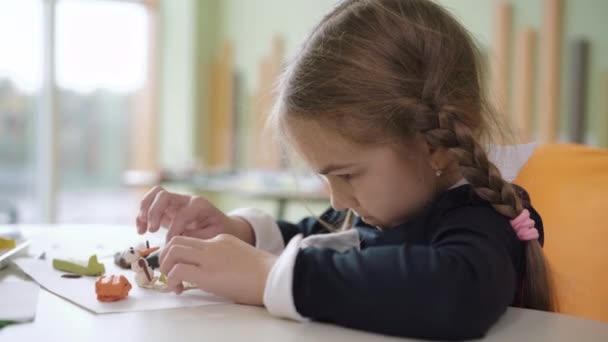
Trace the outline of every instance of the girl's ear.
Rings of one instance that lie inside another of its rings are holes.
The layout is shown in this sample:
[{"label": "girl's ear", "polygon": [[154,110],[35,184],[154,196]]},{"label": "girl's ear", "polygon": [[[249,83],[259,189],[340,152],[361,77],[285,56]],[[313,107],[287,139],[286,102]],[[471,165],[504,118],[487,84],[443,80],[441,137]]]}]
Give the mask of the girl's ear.
[{"label": "girl's ear", "polygon": [[419,133],[414,140],[416,144],[427,158],[431,167],[435,170],[445,170],[450,163],[449,154],[446,149],[442,148],[433,147],[429,145],[426,139],[423,134]]},{"label": "girl's ear", "polygon": [[422,154],[426,159],[433,170],[440,170],[444,172],[450,170],[454,164],[454,160],[450,152],[446,149],[442,147],[433,147],[429,145],[423,133],[419,133],[414,137],[414,142],[419,152],[422,152]]},{"label": "girl's ear", "polygon": [[430,163],[434,170],[440,170],[444,171],[449,168],[452,163],[452,161],[448,152],[445,148],[437,148],[429,151],[429,157]]}]

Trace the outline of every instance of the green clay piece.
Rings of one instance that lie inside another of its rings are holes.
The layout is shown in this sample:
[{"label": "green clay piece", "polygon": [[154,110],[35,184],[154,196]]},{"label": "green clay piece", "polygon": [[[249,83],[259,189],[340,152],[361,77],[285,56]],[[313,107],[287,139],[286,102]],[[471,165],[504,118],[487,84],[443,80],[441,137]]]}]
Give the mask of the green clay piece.
[{"label": "green clay piece", "polygon": [[16,324],[19,322],[12,321],[0,320],[0,329],[1,329],[6,326],[14,324]]},{"label": "green clay piece", "polygon": [[99,276],[105,274],[105,267],[103,263],[98,262],[96,255],[92,255],[89,259],[88,264],[82,262],[66,260],[58,259],[53,259],[53,267],[58,270],[74,274],[85,276]]},{"label": "green clay piece", "polygon": [[167,280],[164,274],[161,274],[159,280],[161,283],[166,284],[167,284]]}]

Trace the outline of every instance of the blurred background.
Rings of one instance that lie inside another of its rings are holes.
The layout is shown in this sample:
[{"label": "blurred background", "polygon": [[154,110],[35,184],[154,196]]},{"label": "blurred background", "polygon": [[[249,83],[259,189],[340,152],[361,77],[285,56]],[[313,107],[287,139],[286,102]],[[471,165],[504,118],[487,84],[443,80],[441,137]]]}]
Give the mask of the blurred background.
[{"label": "blurred background", "polygon": [[[274,99],[271,88],[282,67],[313,25],[336,4],[336,0],[0,0],[0,223],[133,223],[141,198],[150,187],[160,184],[171,190],[208,196],[223,210],[244,206],[256,206],[291,220],[322,210],[329,203],[322,183],[303,168],[289,167],[280,158],[280,148],[262,125]],[[608,148],[608,0],[440,0],[474,35],[483,51],[490,74],[488,82],[494,103],[514,126],[519,141],[565,141]]]}]

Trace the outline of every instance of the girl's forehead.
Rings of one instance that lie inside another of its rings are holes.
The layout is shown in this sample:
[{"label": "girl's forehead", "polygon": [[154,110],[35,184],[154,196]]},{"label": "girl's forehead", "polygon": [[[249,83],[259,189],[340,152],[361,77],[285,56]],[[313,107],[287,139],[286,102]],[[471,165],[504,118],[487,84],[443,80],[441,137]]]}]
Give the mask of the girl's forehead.
[{"label": "girl's forehead", "polygon": [[329,166],[342,165],[359,165],[363,164],[383,166],[397,164],[407,164],[411,166],[412,161],[419,162],[423,159],[428,157],[428,153],[425,148],[426,144],[423,138],[417,139],[401,144],[397,147],[394,143],[364,144],[356,142],[333,129],[313,120],[306,120],[296,119],[289,125],[285,125],[285,131],[288,142],[299,156],[303,158],[310,168],[318,172]]},{"label": "girl's forehead", "polygon": [[295,120],[286,126],[286,134],[287,138],[297,153],[309,163],[311,167],[323,166],[324,164],[342,162],[352,162],[363,158],[370,148],[357,143],[346,138],[339,132],[323,126],[314,120]]},{"label": "girl's forehead", "polygon": [[392,143],[378,144],[369,143],[365,144],[356,142],[333,130],[312,121],[304,121],[290,127],[287,134],[294,149],[304,160],[314,172],[321,173],[325,170],[348,169],[354,170],[360,167],[389,168],[399,168],[404,167],[411,168],[413,162],[419,163],[420,151],[417,146],[402,146],[398,148]]}]

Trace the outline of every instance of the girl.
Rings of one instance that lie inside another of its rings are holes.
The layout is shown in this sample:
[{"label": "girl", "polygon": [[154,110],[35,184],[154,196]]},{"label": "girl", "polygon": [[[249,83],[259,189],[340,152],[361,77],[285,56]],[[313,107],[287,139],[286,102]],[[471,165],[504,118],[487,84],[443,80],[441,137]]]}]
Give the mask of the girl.
[{"label": "girl", "polygon": [[143,200],[137,222],[140,233],[157,231],[161,225],[168,227],[168,243],[161,255],[161,270],[176,293],[182,292],[182,281],[193,282],[203,290],[221,295],[240,303],[265,306],[272,314],[297,320],[317,320],[385,334],[438,339],[480,338],[510,305],[554,311],[548,272],[540,246],[543,240],[541,219],[520,190],[503,179],[498,169],[487,158],[481,139],[489,134],[494,119],[483,97],[478,52],[469,34],[448,12],[429,0],[344,0],[316,26],[284,73],[272,121],[284,138],[326,182],[331,190],[331,207],[319,218],[307,218],[296,224],[279,221],[255,209],[242,209],[225,215],[203,198],[174,194],[155,187]]}]

